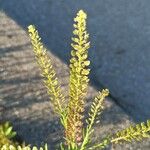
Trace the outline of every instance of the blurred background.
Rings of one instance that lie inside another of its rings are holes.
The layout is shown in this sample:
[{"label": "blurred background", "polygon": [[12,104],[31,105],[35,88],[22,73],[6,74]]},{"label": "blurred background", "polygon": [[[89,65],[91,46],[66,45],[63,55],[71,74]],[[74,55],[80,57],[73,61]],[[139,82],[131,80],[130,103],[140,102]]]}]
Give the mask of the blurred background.
[{"label": "blurred background", "polygon": [[[91,63],[91,73],[90,77],[91,81],[87,98],[88,101],[87,108],[97,91],[105,87],[110,90],[111,95],[106,101],[106,108],[101,118],[101,124],[95,126],[96,133],[93,139],[96,141],[110,131],[115,131],[123,128],[134,122],[144,121],[150,118],[150,102],[149,98],[150,94],[150,58],[150,16],[149,12],[150,4],[150,0],[118,0],[114,1],[110,0],[83,0],[78,2],[74,0],[56,0],[0,0],[0,120],[4,121],[8,120],[12,122],[19,136],[28,143],[39,145],[43,142],[48,142],[51,147],[56,144],[61,140],[61,129],[58,118],[53,112],[48,96],[42,82],[37,64],[36,64],[27,32],[27,26],[31,24],[36,25],[45,46],[48,50],[59,79],[62,84],[63,90],[67,97],[68,81],[68,66],[71,48],[70,45],[73,27],[72,28],[73,20],[78,10],[82,9],[88,14],[87,27],[90,34],[91,47],[89,51],[89,55]],[[150,145],[147,140],[141,144],[135,143],[132,145],[124,145],[125,149],[149,149]],[[116,149],[122,149],[119,145]]]}]

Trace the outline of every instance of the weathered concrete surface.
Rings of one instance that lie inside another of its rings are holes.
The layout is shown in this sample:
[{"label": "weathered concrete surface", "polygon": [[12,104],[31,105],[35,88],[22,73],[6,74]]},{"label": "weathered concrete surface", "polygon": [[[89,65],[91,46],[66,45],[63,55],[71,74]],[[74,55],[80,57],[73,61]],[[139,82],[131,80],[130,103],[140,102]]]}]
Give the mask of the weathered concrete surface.
[{"label": "weathered concrete surface", "polygon": [[[127,111],[131,113],[136,119],[141,119],[150,118],[149,108],[150,104],[148,99],[150,91],[148,91],[149,83],[149,59],[150,54],[148,49],[149,45],[149,28],[150,20],[148,12],[149,12],[149,1],[131,0],[122,1],[117,0],[113,3],[111,0],[95,1],[83,0],[79,2],[66,0],[67,1],[41,0],[32,0],[28,1],[24,0],[0,0],[0,4],[1,12],[3,12],[0,17],[0,68],[1,87],[0,96],[2,100],[0,102],[0,118],[6,120],[13,120],[15,128],[26,141],[34,144],[38,144],[42,141],[50,141],[58,134],[57,121],[55,125],[55,118],[48,104],[48,98],[40,80],[39,73],[36,68],[36,64],[32,64],[33,58],[30,45],[28,39],[23,30],[16,23],[25,28],[30,24],[36,24],[47,47],[51,49],[50,56],[55,60],[54,64],[63,83],[67,83],[66,79],[67,75],[66,73],[67,67],[62,61],[67,62],[70,52],[70,46],[69,48],[72,26],[72,19],[80,8],[84,9],[88,14],[88,26],[91,37],[92,46],[91,47],[90,53],[92,64],[92,83],[98,87],[102,85],[108,87],[118,103]],[[109,131],[125,127],[130,123],[127,115],[111,101],[106,104],[107,107],[102,124],[102,129],[98,127],[97,130],[103,133]],[[149,149],[149,144],[145,142],[144,144],[139,144],[134,146],[128,145],[124,149]],[[93,87],[89,92],[94,96],[96,91]],[[46,132],[50,132],[50,137],[45,137]],[[29,137],[28,133],[32,133],[36,136]],[[58,137],[51,142],[56,142],[60,138]],[[6,18],[7,14],[10,18]],[[42,127],[42,131],[38,129]],[[35,102],[36,96],[38,98]],[[99,132],[96,133],[100,136]],[[62,73],[62,67],[64,72]]]},{"label": "weathered concrete surface", "polygon": [[113,97],[114,97],[119,105],[120,105],[136,119],[144,120],[150,117],[150,99],[149,101],[150,93],[149,91],[150,87],[150,49],[149,51],[150,43],[150,15],[149,11],[150,7],[150,0],[114,0],[116,1],[108,0],[81,0],[83,1],[67,0],[64,1],[60,0],[29,0],[31,1],[23,0],[0,0],[0,9],[13,19],[25,29],[29,24],[35,24],[38,28],[42,35],[44,42],[48,48],[52,49],[52,52],[64,61],[67,62],[70,52],[70,41],[72,29],[72,19],[77,11],[82,8],[88,13],[88,27],[91,37],[91,47],[90,52],[92,68],[92,78],[98,86],[102,85],[109,88]]},{"label": "weathered concrete surface", "polygon": [[[39,70],[37,65],[35,61],[31,45],[28,37],[25,31],[10,18],[5,14],[0,12],[0,78],[0,122],[7,120],[12,122],[14,127],[21,139],[31,144],[39,145],[43,142],[44,143],[48,143],[50,150],[54,150],[54,146],[59,143],[63,136],[62,129],[59,124],[58,118],[53,112],[52,106],[46,93],[46,90],[42,83]],[[102,115],[100,124],[95,125],[95,133],[93,137],[93,142],[99,141],[103,137],[108,134],[113,133],[128,126],[132,123],[129,116],[126,115],[122,109],[115,104],[112,100],[108,98],[105,104],[105,109]],[[67,95],[68,75],[68,69],[67,65],[62,62],[58,57],[54,55],[50,52],[49,54],[60,81],[61,81],[62,85],[63,92]],[[118,146],[114,150],[138,150],[149,150],[150,142],[145,140],[143,143],[136,143]],[[89,91],[87,97],[88,102],[86,107],[88,108],[94,96],[96,95],[97,91],[94,87],[90,86]]]}]

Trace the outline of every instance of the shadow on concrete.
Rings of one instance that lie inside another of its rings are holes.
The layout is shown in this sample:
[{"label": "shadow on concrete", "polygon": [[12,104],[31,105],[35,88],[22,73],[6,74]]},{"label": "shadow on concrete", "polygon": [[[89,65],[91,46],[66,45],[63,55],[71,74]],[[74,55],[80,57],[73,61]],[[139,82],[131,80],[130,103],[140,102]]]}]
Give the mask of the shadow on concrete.
[{"label": "shadow on concrete", "polygon": [[[73,27],[72,29],[73,19],[77,11],[81,8],[88,12],[89,16],[89,22],[92,22],[92,18],[91,14],[94,15],[93,13],[89,13],[95,11],[92,9],[96,8],[103,2],[97,2],[83,0],[78,3],[74,2],[76,1],[69,2],[68,0],[68,3],[63,1],[57,2],[54,0],[31,0],[27,2],[26,0],[10,0],[12,1],[6,0],[1,0],[0,5],[0,10],[7,14],[10,17],[14,20],[22,27],[26,30],[28,25],[32,24],[36,25],[36,26],[39,31],[42,38],[43,42],[47,48],[51,50],[51,52],[68,64],[70,56],[70,49],[71,49],[70,45],[72,33]],[[94,33],[91,36],[91,48],[89,52],[89,56],[91,61],[91,64],[95,64],[94,61],[101,61],[99,60],[95,60],[95,54],[94,54],[96,50],[95,45],[98,45],[99,41],[94,42],[94,34],[96,31],[94,27],[90,27],[89,30],[90,33]],[[104,87],[101,83],[97,82],[95,78],[95,73],[92,71],[97,67],[96,65],[92,65],[92,69],[90,79],[91,77],[91,84],[94,86],[99,89],[100,88]],[[102,43],[106,43],[105,38],[106,37],[100,37],[99,35],[99,39],[100,39]],[[104,8],[98,11],[98,13],[104,13]],[[107,44],[107,50],[110,47],[108,43]],[[115,100],[118,105],[120,105],[117,100]],[[98,6],[96,7],[97,3],[98,3]],[[67,6],[69,5],[70,7]],[[94,7],[89,7],[92,6]]]},{"label": "shadow on concrete", "polygon": [[[45,87],[40,83],[42,83],[41,78],[38,73],[33,75],[32,73],[28,75],[28,70],[23,72],[21,66],[23,66],[23,63],[27,63],[33,62],[34,57],[29,57],[24,54],[24,60],[27,60],[22,62],[22,58],[19,57],[19,61],[16,60],[13,64],[10,62],[4,65],[4,72],[10,71],[11,75],[7,74],[3,78],[0,82],[1,87],[0,92],[4,98],[0,100],[0,111],[1,115],[0,117],[0,121],[8,121],[13,122],[14,130],[16,130],[20,139],[26,141],[27,144],[32,142],[32,145],[36,145],[39,146],[44,143],[48,143],[51,150],[62,141],[63,134],[61,133],[63,132],[57,117],[54,113],[50,104],[48,95],[47,95]],[[123,120],[124,113],[120,113],[120,111],[114,109],[115,107],[113,103],[112,106],[104,110],[101,120],[104,120],[101,125],[103,126],[111,124],[115,126],[119,125]],[[1,55],[7,60],[11,60],[7,58],[10,53],[21,51],[23,51],[26,44],[18,46],[11,47],[7,47],[3,49]],[[12,73],[11,70],[15,65],[19,68],[19,72]],[[29,74],[33,70],[36,72],[37,69],[34,65],[33,68],[29,70]],[[89,102],[94,98],[89,96],[87,102]],[[62,86],[65,87],[67,83],[63,83]],[[11,53],[11,58],[14,56]],[[115,114],[114,117],[110,115]],[[3,73],[1,71],[1,76]],[[63,76],[60,78],[64,78]],[[89,110],[89,108],[86,109]]]},{"label": "shadow on concrete", "polygon": [[[70,56],[70,48],[71,50],[70,44],[71,40],[72,30],[73,18],[78,10],[81,8],[88,12],[93,11],[91,6],[94,2],[90,1],[84,0],[79,3],[72,1],[72,3],[68,3],[70,7],[67,6],[67,2],[63,3],[63,1],[55,3],[55,7],[53,7],[55,0],[29,0],[31,1],[23,0],[0,0],[0,10],[5,13],[14,20],[22,27],[27,31],[27,26],[31,24],[35,24],[39,31],[42,38],[43,42],[47,48],[51,50],[53,54],[57,56],[67,64]],[[41,141],[46,142],[48,137],[45,137],[49,132],[54,138],[57,134],[57,132],[60,128],[56,126],[54,120],[48,122],[42,120],[42,123],[40,123],[41,120],[36,120],[31,121],[30,119],[24,121],[20,119],[15,120],[15,118],[9,117],[10,121],[15,122],[15,127],[18,131],[21,137],[24,136],[23,139],[30,143],[37,144],[39,145]],[[25,93],[20,93],[16,92],[16,89],[21,88],[27,83],[29,82],[32,84],[39,82],[41,78],[38,76],[33,76],[29,80],[20,78],[20,77],[14,79],[1,80],[1,85],[7,85],[11,84],[13,88],[4,90],[3,93],[10,93],[5,97],[3,106],[7,106],[10,110],[17,107],[22,108],[32,106],[35,102],[36,96],[31,95],[31,98],[22,96],[26,94],[29,89],[25,90]],[[20,50],[23,46],[29,46],[28,42],[27,45],[23,45],[4,49],[0,49],[1,54],[0,58],[10,51]],[[103,86],[95,77],[94,72],[91,75],[91,84],[97,88],[102,88]],[[45,90],[41,86],[40,92],[41,90],[40,97],[35,103],[43,103],[43,99],[45,99],[45,102],[49,100],[46,96]],[[89,53],[90,59],[93,63],[95,54],[90,49]],[[120,123],[122,114],[117,114],[116,124]],[[99,41],[95,41],[98,42],[91,45],[91,49],[95,50],[94,45],[98,45]],[[105,121],[104,124],[109,124],[113,122],[110,117],[110,120]],[[93,27],[89,28],[89,32],[94,33],[96,32],[95,29],[90,29]],[[106,43],[104,36],[102,39],[100,35],[99,37],[103,43]],[[47,128],[43,131],[46,133],[40,133],[40,128]],[[34,136],[34,132],[38,132],[35,135],[39,137],[32,137],[28,135],[33,134]],[[110,110],[105,110],[104,115],[109,113],[111,114]],[[92,21],[92,17],[89,12],[90,23]],[[101,9],[99,13],[105,13]],[[118,51],[117,54],[118,55],[123,52]],[[32,59],[28,58],[28,62],[32,61]],[[12,64],[7,67],[11,67],[16,64]],[[58,141],[53,140],[55,141],[50,144],[54,145],[53,144]],[[68,14],[69,17],[66,17],[65,13]],[[93,40],[94,36],[91,36],[91,40]],[[19,100],[23,97],[23,102]],[[51,136],[49,141],[53,141]],[[108,42],[108,45],[107,50],[110,46]],[[11,99],[14,99],[13,104]],[[117,103],[119,102],[114,99]],[[96,4],[96,0],[95,2],[94,6]],[[60,25],[60,20],[62,22]],[[94,69],[94,66],[91,67]],[[34,128],[34,131],[31,130]],[[23,133],[27,135],[22,134]]]}]

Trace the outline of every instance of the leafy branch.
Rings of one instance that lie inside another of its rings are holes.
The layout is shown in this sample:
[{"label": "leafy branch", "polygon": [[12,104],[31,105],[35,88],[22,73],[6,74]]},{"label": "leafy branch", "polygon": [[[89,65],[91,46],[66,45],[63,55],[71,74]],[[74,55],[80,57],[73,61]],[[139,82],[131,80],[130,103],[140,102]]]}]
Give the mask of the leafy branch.
[{"label": "leafy branch", "polygon": [[106,90],[102,90],[102,92],[99,92],[99,93],[95,98],[91,106],[91,108],[89,114],[89,118],[85,121],[87,122],[86,133],[85,133],[83,142],[81,148],[81,150],[84,150],[86,145],[89,143],[89,139],[94,130],[93,127],[94,124],[96,119],[96,116],[101,114],[101,113],[103,109],[103,103],[106,96],[108,96],[109,92],[108,89],[104,89]]},{"label": "leafy branch", "polygon": [[127,142],[131,142],[133,140],[140,141],[144,138],[150,138],[150,120],[146,120],[148,121],[145,123],[143,122],[134,126],[132,125],[129,127],[123,130],[119,131],[115,134],[114,135],[112,138],[111,143],[116,143],[114,144],[120,143],[125,141]]}]

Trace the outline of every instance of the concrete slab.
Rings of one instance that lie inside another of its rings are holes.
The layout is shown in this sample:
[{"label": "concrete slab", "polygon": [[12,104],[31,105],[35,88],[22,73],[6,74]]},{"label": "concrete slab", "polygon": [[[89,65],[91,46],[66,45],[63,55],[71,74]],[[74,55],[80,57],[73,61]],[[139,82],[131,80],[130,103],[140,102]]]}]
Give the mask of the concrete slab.
[{"label": "concrete slab", "polygon": [[[54,150],[54,148],[63,138],[63,131],[60,125],[58,117],[54,114],[52,105],[50,102],[46,89],[43,84],[39,69],[34,58],[32,47],[27,34],[19,25],[5,14],[0,12],[0,78],[0,121],[9,121],[13,123],[14,130],[16,131],[21,140],[27,142],[25,143],[39,146],[43,143],[48,143],[50,149]],[[94,142],[99,140],[103,137],[108,134],[124,128],[128,126],[132,123],[131,118],[119,107],[109,98],[106,98],[105,109],[102,116],[100,117],[101,123],[95,125],[95,134],[93,140]],[[67,65],[63,62],[56,56],[49,51],[49,55],[52,61],[54,67],[57,73],[58,78],[61,83],[63,92],[67,99],[68,95],[68,91],[69,71]],[[97,91],[94,87],[90,86],[87,97],[87,103],[86,108],[88,109],[93,99],[96,95]],[[132,147],[129,145],[125,145],[125,147]],[[138,147],[138,145],[136,144],[133,146]],[[146,140],[144,144],[148,143]]]},{"label": "concrete slab", "polygon": [[[0,12],[0,78],[0,122],[8,120],[13,123],[14,130],[16,130],[19,137],[27,143],[39,146],[43,143],[48,143],[50,149],[54,149],[54,146],[61,141],[63,136],[61,127],[59,123],[58,117],[54,114],[53,109],[48,96],[45,88],[42,83],[39,69],[35,61],[31,45],[28,36],[25,32],[15,21],[10,18],[5,14]],[[132,123],[131,119],[121,108],[116,105],[112,99],[107,98],[105,102],[105,108],[103,114],[98,118],[101,120],[100,123],[95,125],[95,133],[93,137],[93,142],[97,142],[101,140],[100,139],[108,134],[113,133],[128,126]],[[50,52],[49,53],[50,57],[52,60],[53,65],[57,73],[58,77],[62,84],[63,91],[67,97],[69,73],[67,65],[56,56]],[[125,144],[121,145],[117,145],[113,148],[116,150],[144,150],[149,150],[150,143],[149,140],[146,140],[141,143]],[[89,91],[87,97],[87,108],[88,108],[92,100],[98,92],[94,87],[90,86]],[[109,149],[113,149],[110,146]]]}]

